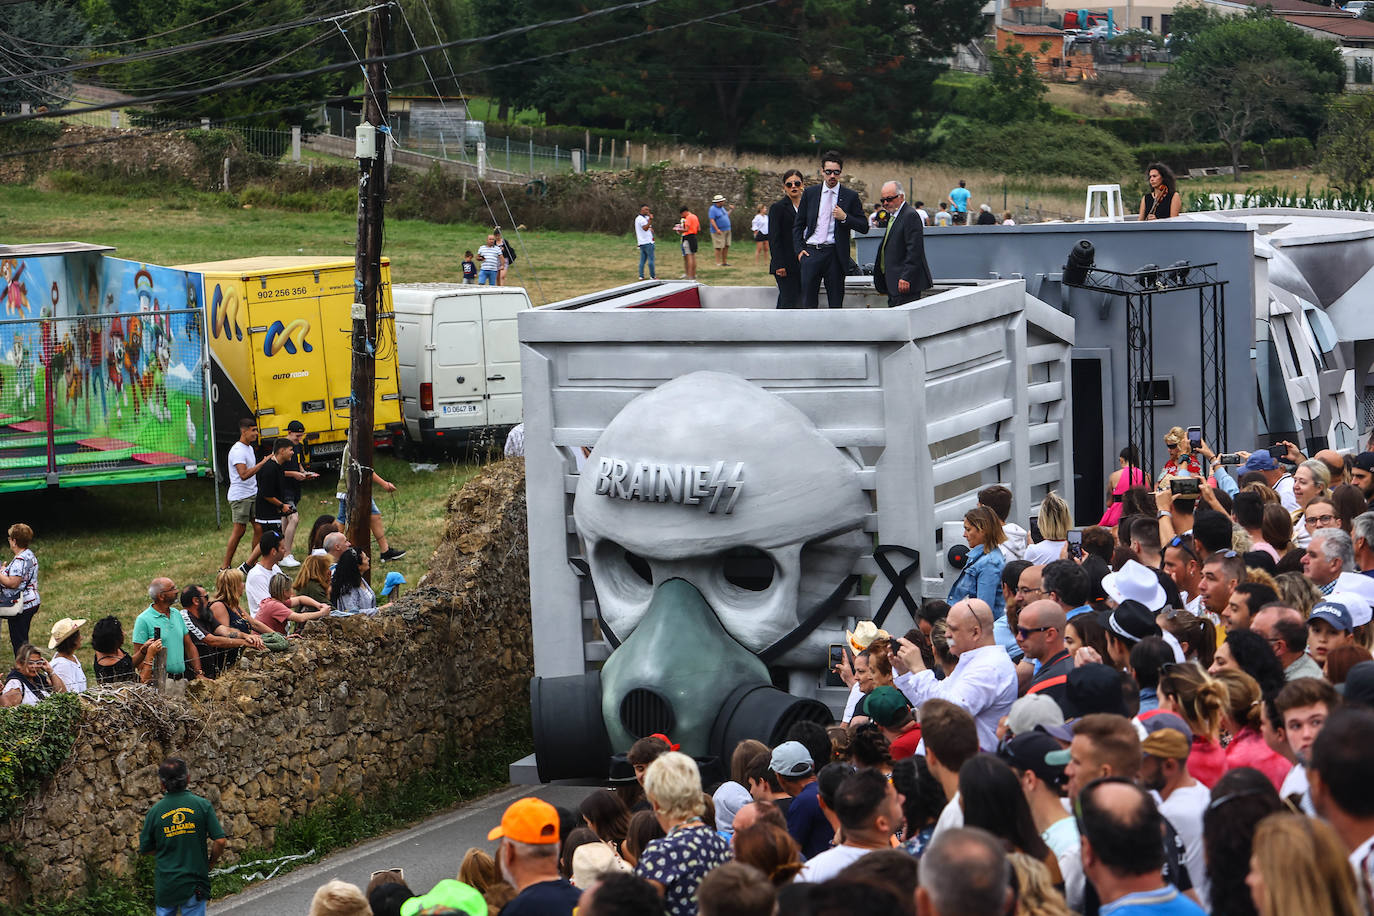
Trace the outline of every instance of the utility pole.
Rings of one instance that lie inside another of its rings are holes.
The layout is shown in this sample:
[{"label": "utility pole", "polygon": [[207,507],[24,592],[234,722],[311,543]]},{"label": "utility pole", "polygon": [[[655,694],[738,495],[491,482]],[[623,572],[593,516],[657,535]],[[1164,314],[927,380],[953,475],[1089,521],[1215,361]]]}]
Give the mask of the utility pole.
[{"label": "utility pole", "polygon": [[[366,65],[362,122],[357,129],[357,156],[359,163],[358,239],[355,260],[355,289],[359,292],[352,309],[352,354],[350,427],[348,441],[349,465],[347,469],[348,537],[351,543],[370,554],[372,541],[370,522],[374,439],[375,358],[381,274],[380,264],[383,236],[383,215],[386,185],[386,164],[389,135],[386,131],[387,97],[384,62]],[[389,24],[389,6],[381,5],[371,16],[366,55],[372,60],[384,55]]]}]

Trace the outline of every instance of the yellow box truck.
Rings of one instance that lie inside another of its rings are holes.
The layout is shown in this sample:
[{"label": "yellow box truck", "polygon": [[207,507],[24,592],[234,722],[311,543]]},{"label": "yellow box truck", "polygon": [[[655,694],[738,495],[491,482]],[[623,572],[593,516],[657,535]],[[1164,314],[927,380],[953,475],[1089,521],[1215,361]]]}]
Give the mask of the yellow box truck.
[{"label": "yellow box truck", "polygon": [[[346,441],[351,414],[352,305],[354,301],[354,260],[304,257],[257,257],[183,265],[177,269],[201,274],[212,364],[211,391],[216,438],[222,450],[238,438],[238,421],[244,416],[256,416],[263,439],[285,434],[288,423],[296,419],[305,425],[311,460],[327,461],[341,452]],[[402,429],[389,260],[383,258],[377,340],[374,421],[378,438],[388,438]]]}]

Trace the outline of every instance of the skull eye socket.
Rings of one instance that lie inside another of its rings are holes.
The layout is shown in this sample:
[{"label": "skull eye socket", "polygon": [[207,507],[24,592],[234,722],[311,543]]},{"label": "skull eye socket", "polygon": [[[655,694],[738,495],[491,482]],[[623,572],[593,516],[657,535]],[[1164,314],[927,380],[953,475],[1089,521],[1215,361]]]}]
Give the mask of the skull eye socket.
[{"label": "skull eye socket", "polygon": [[653,575],[651,567],[645,559],[630,551],[622,548],[624,562],[632,572],[649,585],[653,585]]},{"label": "skull eye socket", "polygon": [[753,592],[764,592],[772,586],[776,571],[774,562],[770,556],[757,548],[749,547],[736,547],[723,552],[720,557],[722,575],[726,582],[738,588]]}]

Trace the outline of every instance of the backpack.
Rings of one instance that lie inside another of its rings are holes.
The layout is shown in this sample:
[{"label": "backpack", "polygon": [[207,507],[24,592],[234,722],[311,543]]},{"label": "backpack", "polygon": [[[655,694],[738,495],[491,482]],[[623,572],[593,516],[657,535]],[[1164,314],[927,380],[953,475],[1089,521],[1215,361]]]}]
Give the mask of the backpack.
[{"label": "backpack", "polygon": [[501,244],[502,250],[508,264],[513,264],[517,258],[516,254],[512,246],[503,237]]}]

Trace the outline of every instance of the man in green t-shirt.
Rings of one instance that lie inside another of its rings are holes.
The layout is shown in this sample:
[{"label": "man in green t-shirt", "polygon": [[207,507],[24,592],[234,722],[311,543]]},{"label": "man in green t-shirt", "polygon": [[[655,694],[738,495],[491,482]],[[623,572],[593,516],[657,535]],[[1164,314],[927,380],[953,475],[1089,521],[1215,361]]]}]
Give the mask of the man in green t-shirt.
[{"label": "man in green t-shirt", "polygon": [[209,870],[222,856],[226,843],[225,834],[209,802],[188,791],[189,775],[186,763],[178,758],[169,758],[159,766],[158,775],[165,795],[146,815],[140,838],[140,853],[155,855],[155,904],[157,916],[204,916],[210,890]]}]

